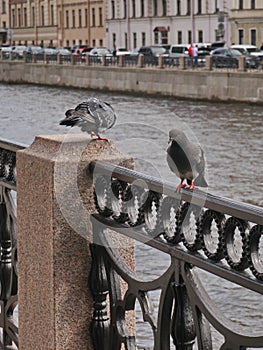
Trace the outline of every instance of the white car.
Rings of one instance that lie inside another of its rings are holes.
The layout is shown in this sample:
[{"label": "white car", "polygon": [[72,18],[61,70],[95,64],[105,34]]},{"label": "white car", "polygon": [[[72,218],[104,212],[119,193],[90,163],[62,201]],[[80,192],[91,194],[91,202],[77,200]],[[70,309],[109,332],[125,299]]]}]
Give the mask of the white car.
[{"label": "white car", "polygon": [[263,51],[259,50],[255,45],[235,44],[230,47],[239,51],[244,55],[252,55],[257,57],[259,56],[263,56]]},{"label": "white car", "polygon": [[94,63],[99,62],[97,63],[102,62],[102,57],[105,56],[106,56],[106,61],[111,61],[113,56],[113,55],[110,51],[110,50],[104,47],[99,47],[97,48],[93,48],[88,54],[91,58],[91,59]]},{"label": "white car", "polygon": [[121,48],[117,48],[116,52],[116,56],[125,56],[130,55],[130,50],[129,52],[126,48],[120,47]]}]

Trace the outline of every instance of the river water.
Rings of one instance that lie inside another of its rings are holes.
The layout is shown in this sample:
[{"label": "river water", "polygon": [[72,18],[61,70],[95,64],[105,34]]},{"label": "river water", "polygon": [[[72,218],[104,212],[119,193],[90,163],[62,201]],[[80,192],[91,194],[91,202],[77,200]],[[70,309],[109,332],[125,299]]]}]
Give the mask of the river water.
[{"label": "river water", "polygon": [[[165,159],[169,130],[177,127],[184,128],[190,136],[200,143],[206,155],[207,167],[207,179],[209,183],[209,192],[256,205],[263,206],[262,158],[263,106],[240,103],[215,103],[200,101],[191,101],[165,97],[159,98],[127,95],[116,93],[105,93],[85,90],[56,88],[27,85],[0,85],[0,105],[1,121],[0,138],[26,144],[32,143],[35,135],[64,134],[68,133],[68,129],[59,125],[59,121],[63,118],[66,110],[85,100],[89,96],[96,96],[110,102],[116,111],[118,118],[115,127],[108,131],[106,135],[115,142],[119,150],[136,158],[136,169],[178,184],[178,179],[170,172]],[[204,273],[203,279],[209,294],[216,302],[218,307],[236,324],[244,328],[247,334],[262,335],[263,297],[256,293],[245,291],[236,286]],[[163,253],[153,252],[148,248],[138,245],[136,251],[137,272],[145,279],[155,277],[167,268],[168,259]],[[141,316],[138,311],[139,346],[152,346],[152,338],[150,328],[140,329]],[[214,330],[213,337],[213,349],[219,349],[223,341]],[[153,295],[153,300],[156,304],[158,295]]]}]

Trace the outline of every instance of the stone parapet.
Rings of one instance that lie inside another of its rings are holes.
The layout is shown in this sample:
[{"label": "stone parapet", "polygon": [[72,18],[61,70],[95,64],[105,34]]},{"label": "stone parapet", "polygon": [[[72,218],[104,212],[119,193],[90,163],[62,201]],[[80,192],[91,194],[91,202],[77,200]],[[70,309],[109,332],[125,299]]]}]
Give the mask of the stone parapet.
[{"label": "stone parapet", "polygon": [[[112,142],[100,141],[91,141],[84,135],[59,135],[55,136],[38,136],[31,146],[17,153],[17,205],[18,249],[19,290],[19,349],[26,350],[40,350],[93,349],[89,332],[89,327],[92,319],[93,307],[93,301],[88,286],[88,277],[91,264],[91,256],[88,244],[93,241],[90,222],[90,214],[94,211],[93,202],[93,180],[87,176],[86,168],[91,161],[101,159],[131,167],[133,161],[118,152]],[[133,267],[134,263],[129,250],[129,259],[128,264]]]}]

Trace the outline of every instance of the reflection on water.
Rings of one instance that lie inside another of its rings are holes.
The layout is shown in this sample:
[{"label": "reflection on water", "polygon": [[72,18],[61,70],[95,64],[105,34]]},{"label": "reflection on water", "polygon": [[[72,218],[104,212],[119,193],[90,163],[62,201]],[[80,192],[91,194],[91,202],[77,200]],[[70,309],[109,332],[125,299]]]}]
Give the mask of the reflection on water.
[{"label": "reflection on water", "polygon": [[[68,132],[67,128],[59,126],[59,120],[63,118],[66,110],[85,100],[88,96],[95,95],[110,102],[116,110],[118,117],[116,126],[107,132],[107,136],[113,140],[121,151],[135,157],[137,170],[149,173],[151,175],[175,182],[175,187],[179,181],[170,171],[166,163],[166,156],[165,151],[167,147],[168,133],[171,128],[184,127],[188,133],[199,141],[206,154],[209,192],[219,195],[262,206],[263,202],[262,193],[263,188],[262,177],[262,157],[263,111],[262,106],[237,103],[215,103],[180,100],[164,97],[158,98],[131,96],[73,89],[62,89],[22,85],[0,85],[1,99],[1,124],[0,137],[14,141],[29,144],[33,141],[35,135],[52,134],[64,134]],[[262,296],[255,293],[249,292],[206,273],[202,272],[202,279],[212,299],[216,301],[218,307],[239,326],[250,327],[248,331],[257,334],[262,328],[262,319],[263,307]],[[146,277],[152,277],[164,270],[170,260],[161,253],[153,253],[150,248],[138,245],[136,252],[137,270],[140,275]],[[149,344],[151,330],[147,329],[140,333],[142,345]],[[218,344],[217,335],[212,349],[218,349]],[[158,299],[157,294],[154,298],[154,304]]]}]

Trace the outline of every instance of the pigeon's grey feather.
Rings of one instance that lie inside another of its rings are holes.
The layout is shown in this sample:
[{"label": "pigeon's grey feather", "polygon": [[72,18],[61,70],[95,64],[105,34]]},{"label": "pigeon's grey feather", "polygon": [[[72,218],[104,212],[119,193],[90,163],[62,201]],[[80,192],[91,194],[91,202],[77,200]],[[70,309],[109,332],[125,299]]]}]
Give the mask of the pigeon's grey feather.
[{"label": "pigeon's grey feather", "polygon": [[77,105],[75,109],[70,109],[65,112],[66,118],[60,121],[60,125],[72,126],[76,126],[80,127],[82,131],[92,134],[100,135],[99,133],[111,128],[115,124],[116,120],[116,115],[113,108],[109,103],[101,101],[98,99],[93,97],[88,99],[88,100]]},{"label": "pigeon's grey feather", "polygon": [[188,184],[194,187],[194,184],[201,187],[209,187],[204,177],[205,169],[205,164],[204,153],[200,145],[195,143],[190,142],[183,131],[174,129],[169,132],[169,146],[167,150],[167,161],[171,171],[175,173],[181,180],[181,185],[185,179]]}]

